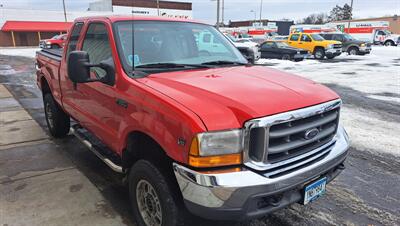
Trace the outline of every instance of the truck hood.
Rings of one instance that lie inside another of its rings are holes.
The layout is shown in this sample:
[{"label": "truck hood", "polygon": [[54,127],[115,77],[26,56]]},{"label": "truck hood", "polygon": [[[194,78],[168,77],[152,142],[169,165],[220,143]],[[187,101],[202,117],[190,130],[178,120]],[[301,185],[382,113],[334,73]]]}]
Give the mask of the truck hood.
[{"label": "truck hood", "polygon": [[319,44],[323,46],[325,45],[328,46],[326,45],[335,44],[342,44],[341,42],[333,40],[324,40],[322,41],[316,41],[317,43],[321,43]]},{"label": "truck hood", "polygon": [[227,67],[223,68],[191,70],[154,74],[138,80],[148,86],[172,98],[199,116],[209,131],[214,130],[223,130],[243,127],[244,122],[252,119],[306,107],[333,100],[339,98],[337,94],[324,86],[303,78],[273,69],[261,66],[240,66],[238,67]]}]

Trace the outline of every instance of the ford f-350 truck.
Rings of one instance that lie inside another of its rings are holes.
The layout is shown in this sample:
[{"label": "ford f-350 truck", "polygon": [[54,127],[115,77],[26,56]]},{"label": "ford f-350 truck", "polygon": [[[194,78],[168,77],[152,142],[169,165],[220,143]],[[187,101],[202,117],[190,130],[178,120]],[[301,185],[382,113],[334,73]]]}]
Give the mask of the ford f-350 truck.
[{"label": "ford f-350 truck", "polygon": [[[110,167],[117,172],[124,174],[129,185],[130,201],[133,207],[133,213],[138,225],[182,225],[182,214],[185,208],[195,215],[216,220],[242,220],[261,216],[294,203],[307,204],[324,194],[326,187],[344,168],[344,162],[348,153],[349,139],[339,120],[341,101],[336,93],[324,86],[297,76],[266,67],[248,64],[246,60],[227,38],[212,26],[194,21],[153,17],[112,16],[81,18],[76,20],[68,35],[64,50],[42,50],[37,53],[37,83],[42,91],[46,120],[50,134],[57,138],[73,134]],[[200,50],[194,38],[202,32],[212,34],[212,38],[224,46],[223,50],[214,51],[212,46]]]}]

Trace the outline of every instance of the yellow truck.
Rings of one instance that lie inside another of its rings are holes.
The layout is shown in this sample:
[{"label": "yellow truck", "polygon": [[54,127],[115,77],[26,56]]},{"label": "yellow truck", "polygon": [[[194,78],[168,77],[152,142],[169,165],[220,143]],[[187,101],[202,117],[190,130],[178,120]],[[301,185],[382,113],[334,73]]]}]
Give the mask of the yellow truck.
[{"label": "yellow truck", "polygon": [[287,41],[290,46],[303,49],[310,51],[316,59],[324,59],[325,55],[329,59],[333,59],[334,57],[339,56],[342,52],[342,43],[338,41],[326,40],[321,36],[317,34],[311,33],[291,33]]}]

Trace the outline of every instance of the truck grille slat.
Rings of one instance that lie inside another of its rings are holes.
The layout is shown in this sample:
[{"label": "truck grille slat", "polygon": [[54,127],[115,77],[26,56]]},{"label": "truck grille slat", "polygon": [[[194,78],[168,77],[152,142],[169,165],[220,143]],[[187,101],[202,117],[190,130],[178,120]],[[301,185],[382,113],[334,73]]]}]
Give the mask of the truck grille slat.
[{"label": "truck grille slat", "polygon": [[304,165],[308,162],[315,161],[319,158],[323,158],[324,154],[328,154],[335,141],[334,139],[337,131],[339,120],[340,100],[336,100],[307,108],[263,118],[246,123],[247,132],[245,134],[245,152],[244,161],[251,167],[257,170],[268,170],[264,174],[271,177],[276,174],[281,175],[285,170],[289,172],[292,168]]},{"label": "truck grille slat", "polygon": [[333,114],[331,114],[325,117],[321,118],[321,120],[313,121],[307,123],[307,122],[296,127],[290,126],[287,127],[289,128],[285,128],[278,130],[279,129],[274,130],[270,129],[270,138],[275,138],[282,137],[297,133],[304,131],[308,129],[315,128],[327,123],[333,121],[338,118],[337,117],[338,112],[333,112]]},{"label": "truck grille slat", "polygon": [[284,152],[311,143],[332,135],[336,130],[336,124],[331,124],[328,129],[321,130],[317,136],[311,139],[306,139],[302,137],[298,136],[295,138],[288,140],[279,141],[281,140],[275,140],[270,138],[270,144],[268,148],[268,153],[270,154],[274,154]]}]

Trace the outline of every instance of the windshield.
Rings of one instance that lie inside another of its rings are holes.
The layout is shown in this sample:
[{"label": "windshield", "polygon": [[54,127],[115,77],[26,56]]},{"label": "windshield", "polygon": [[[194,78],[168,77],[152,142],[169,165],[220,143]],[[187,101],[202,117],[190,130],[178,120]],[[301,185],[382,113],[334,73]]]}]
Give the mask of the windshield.
[{"label": "windshield", "polygon": [[285,48],[290,46],[286,43],[282,42],[275,42],[277,47],[281,48]]},{"label": "windshield", "polygon": [[312,37],[314,41],[322,41],[325,39],[323,37],[318,34],[311,34]]},{"label": "windshield", "polygon": [[391,32],[387,30],[382,31],[386,34],[384,35],[391,35]]},{"label": "windshield", "polygon": [[51,38],[52,39],[58,39],[60,35],[56,35]]},{"label": "windshield", "polygon": [[119,54],[125,70],[129,74],[139,67],[142,69],[146,65],[165,65],[180,64],[201,65],[210,62],[232,62],[244,64],[248,62],[225,36],[210,25],[182,22],[154,21],[124,21],[115,23],[115,28],[116,40]]},{"label": "windshield", "polygon": [[347,34],[343,34],[343,35],[346,41],[347,40],[351,40],[349,41],[354,40],[355,40],[351,35]]}]

